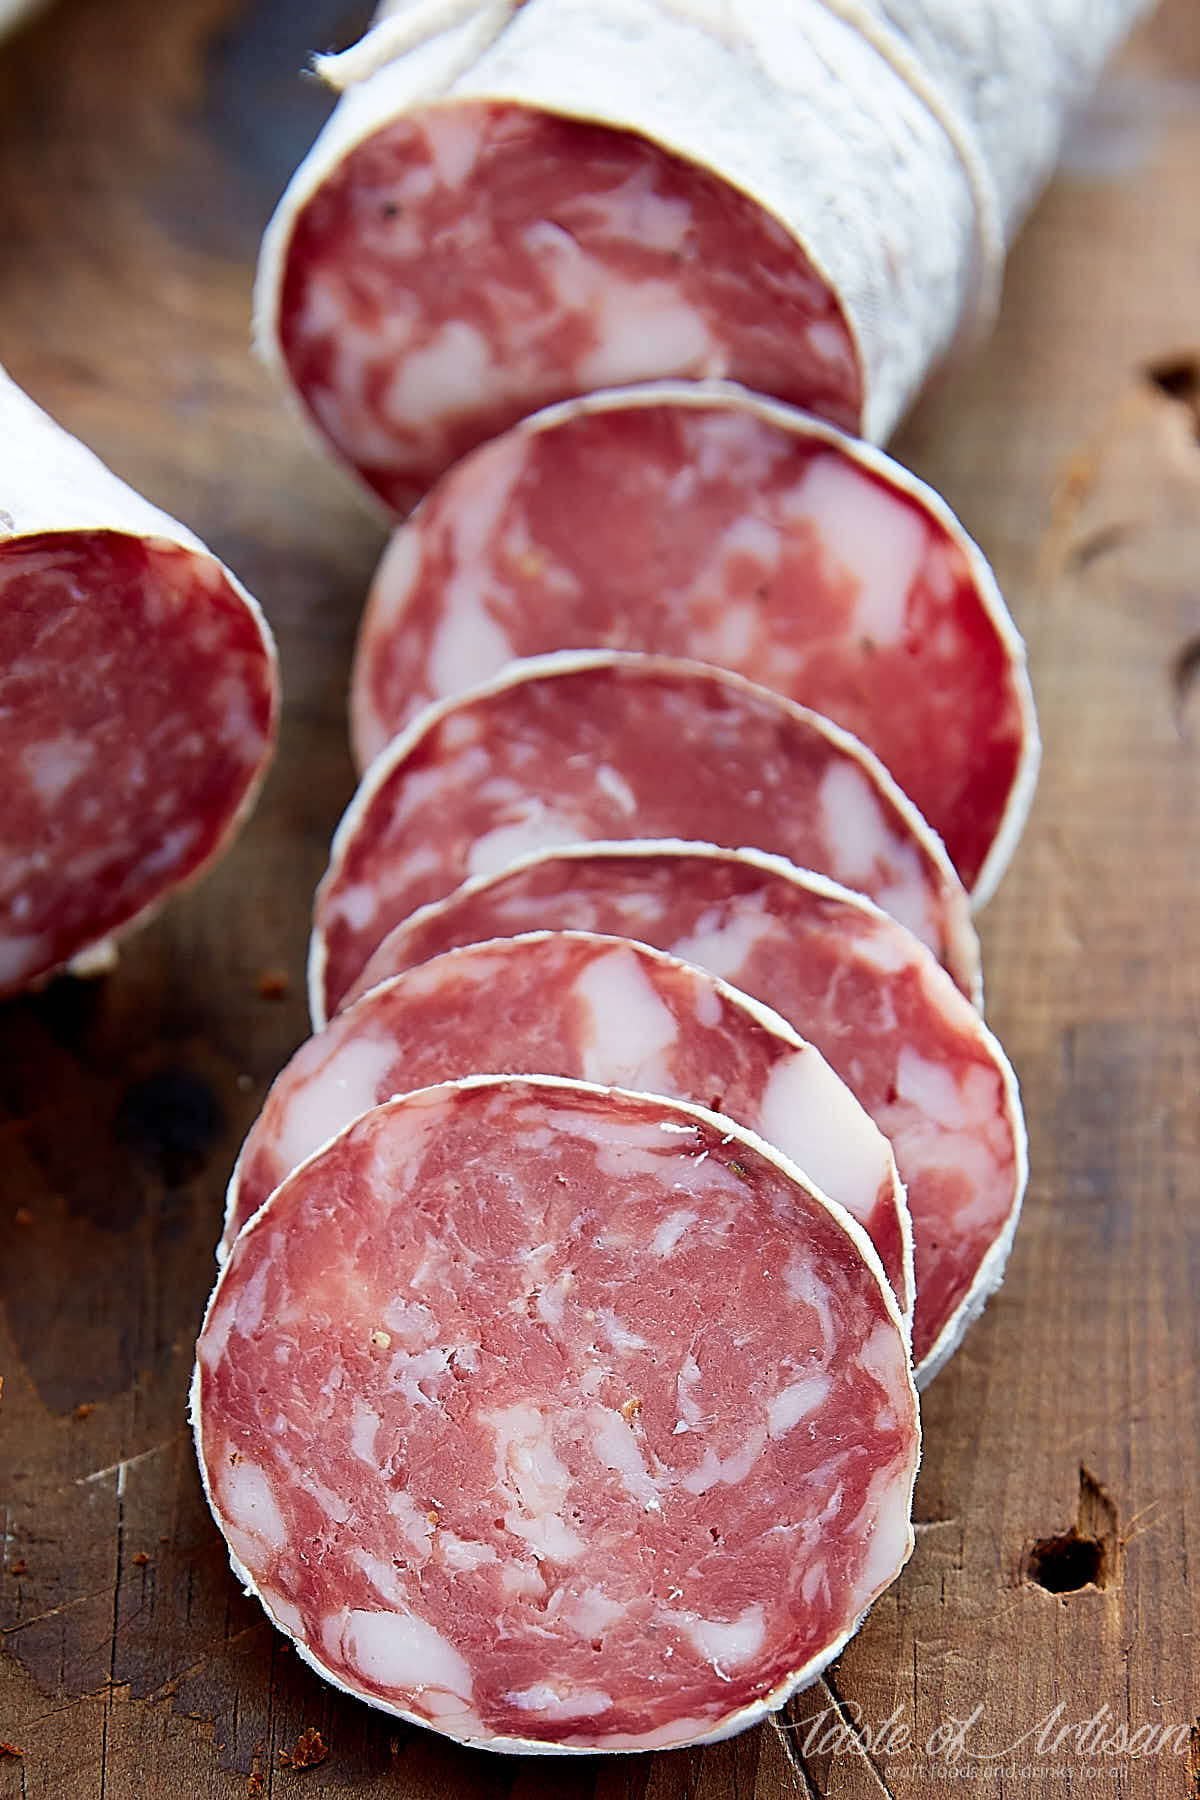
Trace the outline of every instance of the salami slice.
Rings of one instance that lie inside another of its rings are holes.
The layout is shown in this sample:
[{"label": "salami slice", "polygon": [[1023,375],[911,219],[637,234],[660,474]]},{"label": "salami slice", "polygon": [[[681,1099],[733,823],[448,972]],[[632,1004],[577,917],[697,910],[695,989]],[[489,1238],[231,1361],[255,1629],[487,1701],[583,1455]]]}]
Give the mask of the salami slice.
[{"label": "salami slice", "polygon": [[904,1330],[868,1238],[759,1140],[720,1116],[653,1097],[574,1083],[502,1076],[426,1089],[369,1112],[287,1179],[238,1238],[211,1300],[198,1346],[192,1417],[208,1496],[238,1573],[320,1674],[381,1708],[462,1741],[498,1750],[646,1749],[725,1736],[750,1724],[825,1667],[908,1557],[919,1430]]},{"label": "salami slice", "polygon": [[294,1167],[362,1112],[398,1093],[479,1072],[531,1070],[679,1097],[724,1112],[764,1137],[855,1218],[870,1235],[905,1319],[912,1319],[912,1232],[889,1144],[823,1059],[780,1016],[701,970],[625,939],[577,933],[542,933],[455,949],[382,985],[347,1009],[298,1051],[276,1082],[239,1155],[229,1189],[219,1261],[227,1255],[236,1233]]},{"label": "salami slice", "polygon": [[227,845],[252,804],[273,747],[278,700],[275,650],[261,611],[235,579],[190,533],[130,490],[44,414],[0,370],[0,762],[5,772],[0,802],[0,994],[29,986],[132,926],[176,887],[195,876]]},{"label": "salami slice", "polygon": [[979,903],[992,892],[1024,824],[1036,775],[1037,733],[1022,643],[981,554],[937,496],[888,457],[803,415],[741,392],[672,384],[594,396],[545,412],[451,469],[410,522],[396,533],[378,571],[360,631],[352,691],[352,733],[362,767],[424,706],[484,680],[512,659],[557,649],[604,647],[690,657],[725,666],[824,713],[868,743],[941,837],[960,876]]},{"label": "salami slice", "polygon": [[532,849],[590,839],[669,837],[754,845],[820,869],[871,894],[927,942],[969,993],[978,990],[978,947],[962,888],[939,841],[869,751],[828,721],[730,673],[679,660],[618,653],[565,653],[518,663],[491,683],[426,711],[376,760],[337,830],[329,869],[318,890],[310,962],[310,997],[316,1026],[332,1014],[386,932],[418,906],[448,893],[468,875],[492,872]]},{"label": "salami slice", "polygon": [[391,508],[402,512],[457,457],[546,403],[617,383],[668,377],[728,377],[882,441],[942,353],[992,316],[1006,237],[1049,168],[1067,110],[1139,9],[1142,0],[974,0],[742,0],[464,0],[417,8],[399,6],[357,47],[320,68],[346,94],[283,197],[263,245],[256,304],[258,342],[329,445]]},{"label": "salami slice", "polygon": [[500,875],[471,882],[447,900],[425,908],[387,938],[365,969],[361,983],[373,983],[458,944],[541,927],[622,933],[694,962],[776,1008],[826,1058],[892,1143],[911,1210],[916,1278],[913,1348],[919,1386],[933,1379],[1001,1279],[1020,1210],[1027,1172],[1026,1138],[1016,1080],[1000,1045],[921,944],[866,900],[775,858],[690,844],[613,844],[544,853]]}]

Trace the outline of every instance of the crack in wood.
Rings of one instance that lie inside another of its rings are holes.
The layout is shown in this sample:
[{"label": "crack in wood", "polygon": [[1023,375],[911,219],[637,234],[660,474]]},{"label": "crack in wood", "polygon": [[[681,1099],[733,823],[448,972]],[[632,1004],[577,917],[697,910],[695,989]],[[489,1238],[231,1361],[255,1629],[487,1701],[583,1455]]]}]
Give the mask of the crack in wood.
[{"label": "crack in wood", "polygon": [[858,1725],[830,1675],[827,1671],[820,1679],[830,1698],[858,1753],[877,1783],[880,1790],[890,1800],[896,1800],[894,1795],[871,1753]]},{"label": "crack in wood", "polygon": [[785,1709],[786,1726],[780,1723],[779,1715],[774,1713],[769,1716],[769,1722],[778,1740],[784,1757],[791,1771],[798,1781],[808,1800],[825,1800],[816,1784],[788,1729],[795,1723]]}]

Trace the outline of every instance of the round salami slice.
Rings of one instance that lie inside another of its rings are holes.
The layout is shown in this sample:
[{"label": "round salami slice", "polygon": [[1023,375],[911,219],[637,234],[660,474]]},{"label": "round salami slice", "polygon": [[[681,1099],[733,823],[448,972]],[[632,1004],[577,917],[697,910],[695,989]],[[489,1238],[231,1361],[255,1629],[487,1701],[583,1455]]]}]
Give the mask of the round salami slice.
[{"label": "round salami slice", "polygon": [[542,1078],[481,1078],[420,1091],[367,1113],[287,1179],[238,1238],[211,1301],[198,1345],[192,1412],[205,1487],[237,1572],[317,1671],[356,1696],[463,1742],[500,1750],[649,1749],[725,1736],[750,1724],[825,1667],[908,1557],[920,1431],[903,1327],[869,1239],[773,1151],[724,1117],[659,1098]]},{"label": "round salami slice", "polygon": [[383,984],[343,1012],[299,1050],[274,1084],[238,1158],[227,1196],[226,1222],[217,1260],[224,1260],[238,1231],[290,1171],[352,1119],[398,1093],[475,1073],[533,1071],[677,1097],[727,1113],[774,1145],[861,1224],[871,1238],[905,1319],[911,1319],[913,1293],[911,1227],[889,1144],[822,1057],[777,1014],[698,968],[621,938],[575,933],[539,933],[456,949]]},{"label": "round salami slice", "polygon": [[136,495],[45,415],[0,370],[0,766],[0,994],[29,986],[130,928],[177,886],[195,876],[226,846],[253,802],[273,746],[278,700],[275,650],[261,611],[230,574],[190,533]]},{"label": "round salami slice", "polygon": [[375,760],[335,834],[330,867],[317,892],[309,975],[314,1024],[332,1014],[386,932],[420,905],[445,895],[469,875],[494,872],[530,850],[589,839],[668,837],[760,846],[868,892],[930,945],[972,996],[978,988],[978,948],[963,889],[935,835],[869,751],[829,721],[733,674],[686,661],[615,653],[567,653],[519,662],[491,683],[426,711]]},{"label": "round salami slice", "polygon": [[541,414],[450,470],[410,522],[397,532],[380,566],[360,630],[351,699],[355,752],[364,767],[423,706],[483,681],[513,659],[558,649],[604,647],[690,657],[730,668],[827,715],[869,744],[940,836],[963,882],[982,903],[1003,872],[1028,812],[1039,753],[1023,645],[982,555],[937,496],[885,455],[804,415],[737,390],[662,385],[592,396]]},{"label": "round salami slice", "polygon": [[912,1216],[916,1285],[912,1349],[921,1387],[938,1372],[1001,1280],[1017,1222],[1027,1174],[1025,1130],[1016,1080],[999,1043],[921,944],[864,898],[773,857],[690,844],[613,844],[544,853],[492,878],[473,881],[447,900],[425,908],[385,939],[363,973],[362,983],[373,983],[460,944],[540,927],[622,933],[698,964],[776,1008],[826,1058],[892,1144]]}]

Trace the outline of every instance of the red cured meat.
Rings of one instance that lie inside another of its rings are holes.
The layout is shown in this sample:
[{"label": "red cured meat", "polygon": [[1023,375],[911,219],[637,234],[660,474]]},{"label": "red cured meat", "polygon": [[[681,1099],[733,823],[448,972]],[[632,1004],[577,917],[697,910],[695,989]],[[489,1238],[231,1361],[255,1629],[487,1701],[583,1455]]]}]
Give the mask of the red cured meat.
[{"label": "red cured meat", "polygon": [[529,859],[524,866],[469,886],[398,928],[370,960],[361,982],[372,983],[458,944],[541,927],[621,933],[697,963],[776,1008],[827,1059],[892,1143],[912,1215],[916,1290],[912,1350],[922,1386],[941,1368],[1002,1276],[1026,1181],[1025,1133],[1015,1078],[999,1044],[922,945],[868,902],[772,858],[685,845],[593,846]]},{"label": "red cured meat", "polygon": [[1036,728],[1021,642],[982,557],[937,496],[879,451],[753,396],[670,387],[628,391],[559,407],[481,449],[447,473],[411,522],[396,534],[379,568],[360,631],[352,691],[354,746],[362,767],[425,705],[486,679],[512,659],[556,649],[604,647],[685,656],[725,666],[824,713],[868,743],[943,840],[964,884],[986,899],[1011,852],[1028,808],[1037,759]]},{"label": "red cured meat", "polygon": [[0,547],[0,764],[5,770],[0,810],[0,993],[26,986],[130,923],[205,865],[227,842],[251,802],[273,743],[276,702],[275,655],[260,616],[215,559],[184,545],[113,531],[74,530],[23,535]]},{"label": "red cured meat", "polygon": [[633,133],[512,104],[464,100],[415,110],[374,131],[332,166],[290,224],[274,327],[291,380],[312,419],[342,457],[396,513],[405,513],[450,463],[542,405],[597,387],[662,376],[725,376],[799,404],[853,430],[861,417],[859,361],[838,302],[789,232],[735,185]]},{"label": "red cured meat", "polygon": [[293,1168],[361,1113],[401,1092],[476,1073],[525,1071],[555,1074],[676,1097],[720,1110],[758,1133],[855,1217],[871,1237],[904,1316],[912,1316],[912,1251],[907,1207],[887,1142],[813,1047],[805,1044],[780,1017],[700,970],[625,939],[574,933],[542,934],[455,949],[374,989],[302,1047],[276,1081],[242,1149],[229,1189],[219,1261],[227,1255],[237,1232]]},{"label": "red cured meat", "polygon": [[829,722],[733,675],[696,664],[633,655],[568,653],[518,664],[496,682],[422,715],[373,765],[335,835],[330,868],[317,892],[309,986],[316,1024],[333,1012],[386,932],[418,906],[448,893],[467,875],[493,872],[530,850],[589,839],[668,837],[757,846],[827,872],[874,897],[919,934],[972,993],[978,980],[978,949],[963,890],[935,836],[868,751]]},{"label": "red cured meat", "polygon": [[530,1078],[485,1078],[422,1091],[370,1112],[287,1179],[238,1239],[212,1298],[198,1346],[192,1411],[207,1490],[237,1571],[321,1674],[375,1704],[459,1739],[499,1749],[649,1748],[729,1734],[817,1675],[907,1559],[919,1431],[904,1333],[869,1240],[751,1137],[720,1116],[642,1095]]}]

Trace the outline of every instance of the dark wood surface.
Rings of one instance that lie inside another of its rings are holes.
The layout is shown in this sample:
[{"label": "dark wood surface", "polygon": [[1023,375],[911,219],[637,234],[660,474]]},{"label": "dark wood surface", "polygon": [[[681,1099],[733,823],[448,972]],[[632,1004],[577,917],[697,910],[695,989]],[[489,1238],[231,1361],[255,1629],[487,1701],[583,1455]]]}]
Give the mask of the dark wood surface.
[{"label": "dark wood surface", "polygon": [[[327,105],[298,72],[309,49],[349,41],[367,8],[333,0],[64,0],[0,51],[0,362],[124,476],[201,533],[262,599],[280,640],[286,697],[280,754],[255,818],[228,859],[126,948],[116,974],[0,1007],[0,1741],[0,1800],[126,1800],[273,1795],[751,1797],[946,1793],[951,1773],[975,1795],[1200,1795],[1200,1677],[1196,1648],[1200,1057],[1200,25],[1193,0],[1171,0],[1139,38],[1016,251],[995,339],[939,382],[895,447],[956,506],[995,564],[1028,640],[1044,730],[1046,764],[1031,826],[1008,879],[982,920],[990,1016],[1024,1080],[1033,1176],[1007,1285],[927,1396],[916,1555],[829,1675],[778,1722],[723,1746],[650,1758],[514,1761],[460,1751],[337,1696],[308,1672],[235,1585],[203,1503],[185,1424],[186,1391],[229,1166],[272,1076],[304,1035],[303,963],[310,896],[351,783],[343,701],[355,618],[382,537],[294,429],[247,348],[250,283],[259,230]],[[1055,1733],[1099,1714],[1150,1754],[1101,1753]],[[328,1759],[303,1773],[280,1762],[306,1726],[321,1731]],[[967,1756],[928,1753],[955,1719]],[[912,1732],[906,1753],[880,1729],[889,1716]]]}]

